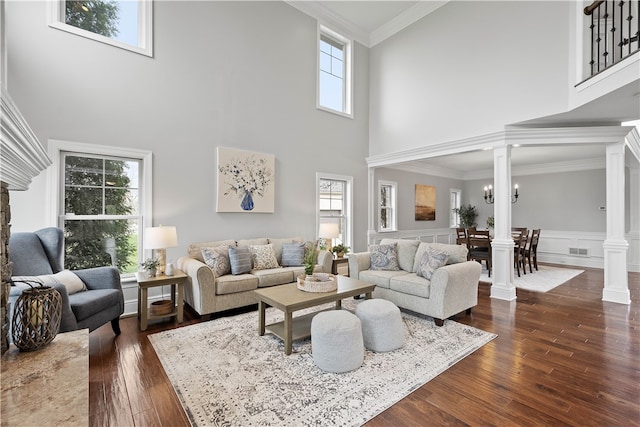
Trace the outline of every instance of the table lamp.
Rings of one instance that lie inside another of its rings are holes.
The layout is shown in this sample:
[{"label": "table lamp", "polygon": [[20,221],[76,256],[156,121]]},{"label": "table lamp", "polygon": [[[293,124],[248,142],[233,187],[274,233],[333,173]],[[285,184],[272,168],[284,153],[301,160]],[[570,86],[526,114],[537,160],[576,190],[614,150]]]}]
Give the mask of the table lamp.
[{"label": "table lamp", "polygon": [[156,254],[159,262],[158,271],[159,274],[164,274],[166,265],[166,248],[177,246],[177,236],[176,227],[172,226],[163,226],[161,225],[157,227],[148,227],[145,229],[144,242],[144,247],[147,249],[156,250]]},{"label": "table lamp", "polygon": [[339,237],[339,227],[337,223],[320,223],[318,237],[326,240],[327,244],[327,250],[331,252],[332,244],[332,239]]}]

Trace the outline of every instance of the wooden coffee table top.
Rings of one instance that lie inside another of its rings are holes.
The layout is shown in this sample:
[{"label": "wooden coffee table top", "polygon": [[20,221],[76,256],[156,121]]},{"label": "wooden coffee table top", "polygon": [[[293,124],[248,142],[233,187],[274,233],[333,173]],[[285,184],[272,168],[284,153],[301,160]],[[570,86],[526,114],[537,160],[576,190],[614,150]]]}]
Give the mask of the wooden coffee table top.
[{"label": "wooden coffee table top", "polygon": [[372,292],[376,285],[348,277],[339,275],[335,277],[339,283],[336,291],[320,293],[306,292],[298,289],[296,283],[276,286],[265,288],[261,288],[254,291],[258,299],[285,312],[291,312],[331,302],[334,302],[342,299]]}]

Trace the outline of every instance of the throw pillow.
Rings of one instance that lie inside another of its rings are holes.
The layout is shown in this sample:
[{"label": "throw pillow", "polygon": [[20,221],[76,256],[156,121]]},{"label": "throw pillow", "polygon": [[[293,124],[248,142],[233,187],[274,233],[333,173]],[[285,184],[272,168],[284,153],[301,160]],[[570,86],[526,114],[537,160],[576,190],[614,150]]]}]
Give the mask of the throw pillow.
[{"label": "throw pillow", "polygon": [[[13,276],[11,281],[22,281],[29,282],[33,286],[39,286],[34,284],[34,282],[42,284],[46,286],[58,283],[64,284],[69,295],[79,292],[87,290],[86,285],[84,283],[76,274],[69,270],[64,270],[51,275],[29,276]],[[23,288],[29,285],[24,284]],[[17,285],[23,285],[22,283]]]},{"label": "throw pillow", "polygon": [[222,276],[231,272],[231,266],[229,256],[229,251],[228,246],[218,246],[216,247],[206,247],[201,249],[202,254],[204,261],[211,269],[216,277]]},{"label": "throw pillow", "polygon": [[304,265],[305,243],[282,243],[282,266],[300,266]]},{"label": "throw pillow", "polygon": [[424,253],[417,269],[416,274],[421,277],[423,277],[430,281],[436,269],[446,265],[449,255],[447,252],[439,251],[429,247]]},{"label": "throw pillow", "polygon": [[398,262],[397,249],[397,243],[390,244],[370,245],[369,249],[371,260],[371,270],[388,270],[395,271],[400,270]]},{"label": "throw pillow", "polygon": [[235,247],[229,246],[229,255],[231,267],[231,271],[232,275],[237,275],[246,273],[250,272],[252,267],[251,258],[251,253],[248,247],[244,246]]},{"label": "throw pillow", "polygon": [[268,244],[264,245],[250,245],[249,249],[251,252],[253,265],[253,269],[258,270],[275,268],[279,267],[272,244]]}]

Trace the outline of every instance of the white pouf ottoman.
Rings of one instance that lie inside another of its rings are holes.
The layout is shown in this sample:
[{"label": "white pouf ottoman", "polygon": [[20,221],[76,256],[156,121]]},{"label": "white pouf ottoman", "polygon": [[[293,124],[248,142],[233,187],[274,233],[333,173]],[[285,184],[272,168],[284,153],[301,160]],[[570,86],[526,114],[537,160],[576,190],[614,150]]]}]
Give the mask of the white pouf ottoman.
[{"label": "white pouf ottoman", "polygon": [[362,329],[364,345],[368,349],[375,352],[385,352],[395,350],[402,347],[405,342],[405,329],[399,308],[393,303],[389,301],[381,299],[370,299],[362,302],[356,307],[355,314],[360,320]]},{"label": "white pouf ottoman", "polygon": [[353,314],[344,310],[323,311],[313,317],[311,327],[312,356],[315,364],[321,369],[328,372],[339,373],[351,371],[360,367],[364,360],[364,346],[360,320]]}]

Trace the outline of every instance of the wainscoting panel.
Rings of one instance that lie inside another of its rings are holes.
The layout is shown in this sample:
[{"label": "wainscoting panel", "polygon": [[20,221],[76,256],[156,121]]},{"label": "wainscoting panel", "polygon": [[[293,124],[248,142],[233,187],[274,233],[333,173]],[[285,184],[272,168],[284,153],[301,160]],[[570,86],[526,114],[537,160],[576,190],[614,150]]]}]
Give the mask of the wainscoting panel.
[{"label": "wainscoting panel", "polygon": [[383,239],[387,238],[392,239],[421,240],[420,241],[432,243],[444,243],[448,244],[455,243],[456,238],[454,230],[446,228],[444,229],[431,229],[407,230],[392,232],[378,232],[370,230],[368,234],[368,244],[377,244]]}]

